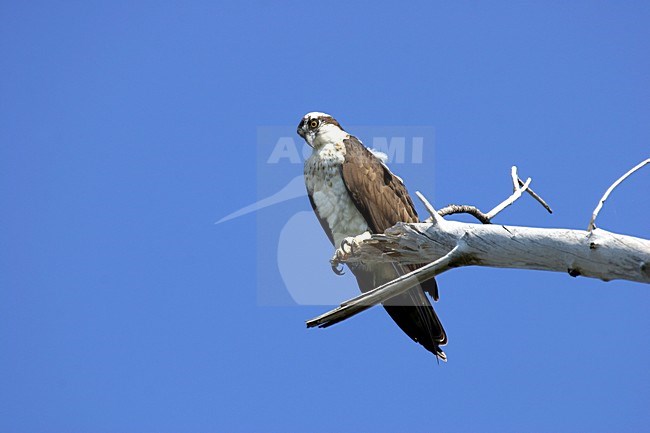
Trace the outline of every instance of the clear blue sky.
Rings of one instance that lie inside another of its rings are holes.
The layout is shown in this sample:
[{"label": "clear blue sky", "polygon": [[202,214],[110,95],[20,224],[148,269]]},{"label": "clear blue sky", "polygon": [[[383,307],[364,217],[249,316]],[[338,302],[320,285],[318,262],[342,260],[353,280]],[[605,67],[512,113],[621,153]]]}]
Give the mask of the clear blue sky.
[{"label": "clear blue sky", "polygon": [[[260,169],[260,156],[269,154],[257,134],[264,125],[293,131],[304,112],[329,111],[345,125],[427,126],[435,130],[435,147],[428,147],[423,164],[394,164],[410,189],[426,191],[438,207],[452,202],[475,204],[488,210],[509,192],[509,167],[515,163],[556,211],[550,216],[527,197],[499,217],[497,223],[585,229],[596,201],[613,180],[650,154],[650,5],[645,2],[426,2],[396,5],[337,2],[1,2],[0,15],[0,432],[328,432],[332,431],[639,432],[650,427],[650,292],[647,285],[572,278],[565,274],[476,268],[455,270],[440,277],[441,299],[437,307],[449,333],[448,364],[437,365],[433,356],[406,338],[379,307],[330,329],[306,330],[304,321],[330,308],[292,303],[280,278],[268,274],[276,266],[277,225],[261,232],[267,221],[310,210],[304,196],[216,225],[217,220],[269,194],[303,172],[300,163]],[[619,188],[600,215],[599,227],[649,239],[650,173],[647,167]],[[312,254],[325,268],[332,252],[316,224],[300,236],[321,240],[295,255]],[[326,271],[319,280],[336,290],[352,282]],[[280,298],[277,306],[264,297],[268,290]]]}]

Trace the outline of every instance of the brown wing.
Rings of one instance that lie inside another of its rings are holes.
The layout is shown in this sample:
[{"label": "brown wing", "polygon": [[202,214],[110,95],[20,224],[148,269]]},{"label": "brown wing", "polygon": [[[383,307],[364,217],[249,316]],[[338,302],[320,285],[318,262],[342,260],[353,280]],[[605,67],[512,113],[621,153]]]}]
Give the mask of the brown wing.
[{"label": "brown wing", "polygon": [[418,216],[409,195],[401,180],[390,172],[385,165],[354,137],[344,140],[346,151],[345,159],[342,165],[342,175],[347,189],[357,208],[367,221],[372,231],[376,233],[381,233],[398,222],[419,222]]},{"label": "brown wing", "polygon": [[[419,222],[418,216],[411,199],[402,181],[388,170],[385,165],[354,137],[343,140],[346,150],[345,159],[341,169],[343,180],[351,199],[374,233],[382,233],[388,228],[399,222]],[[428,292],[434,299],[438,299],[437,284],[433,278],[421,284],[420,288],[416,287],[399,296],[393,298],[384,303],[384,306],[393,319],[410,337],[444,360],[445,356],[439,346],[447,343],[447,337],[442,325],[424,292]],[[370,290],[383,281],[377,281],[376,275],[360,269],[353,270],[362,291]],[[408,266],[411,271],[418,266]]]},{"label": "brown wing", "polygon": [[[412,223],[420,221],[411,199],[401,179],[396,176],[355,137],[351,136],[344,141],[346,148],[346,156],[341,170],[344,183],[355,205],[366,220],[373,233],[381,233],[399,222]],[[439,296],[435,279],[431,279],[422,284],[422,288],[432,296],[434,300],[438,300]],[[415,269],[419,266],[409,266],[410,271]]]}]

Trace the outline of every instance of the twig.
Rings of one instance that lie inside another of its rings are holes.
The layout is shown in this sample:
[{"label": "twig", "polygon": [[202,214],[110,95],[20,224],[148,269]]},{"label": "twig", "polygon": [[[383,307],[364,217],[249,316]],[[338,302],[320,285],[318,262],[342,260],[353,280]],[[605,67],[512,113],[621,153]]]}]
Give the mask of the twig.
[{"label": "twig", "polygon": [[436,212],[427,200],[418,191],[416,194],[424,204],[431,216],[426,222],[441,222],[438,218],[453,214],[462,213],[466,213],[471,215],[484,224],[489,224],[493,218],[505,208],[521,197],[522,193],[526,191],[546,209],[550,213],[552,213],[550,206],[537,194],[529,187],[531,181],[530,177],[525,183],[518,177],[517,170],[517,166],[511,167],[511,178],[513,186],[513,193],[510,197],[486,214],[476,207],[468,205],[457,205],[451,204],[441,209]]},{"label": "twig", "polygon": [[504,209],[514,203],[517,199],[521,197],[522,193],[527,190],[529,185],[532,180],[529,177],[522,187],[518,188],[514,191],[512,195],[505,200],[487,213],[487,216],[490,220]]},{"label": "twig", "polygon": [[435,224],[440,224],[444,223],[444,220],[440,214],[436,211],[428,200],[417,190],[415,193],[420,200],[423,204],[429,213],[431,217],[431,222]]},{"label": "twig", "polygon": [[306,322],[308,328],[315,327],[327,327],[353,316],[371,307],[407,291],[411,288],[440,274],[445,271],[450,269],[453,264],[462,254],[464,243],[459,242],[451,251],[437,260],[411,272],[349,300],[344,302],[338,307],[324,314]]},{"label": "twig", "polygon": [[[526,191],[527,192],[537,201],[550,213],[552,214],[553,212],[549,205],[537,194],[529,187]],[[523,186],[524,182],[519,178],[517,178],[517,179],[519,186]]]},{"label": "twig", "polygon": [[511,178],[513,186],[513,193],[517,191],[520,186],[518,183],[519,178],[517,172],[517,167],[512,165],[511,170]]},{"label": "twig", "polygon": [[[513,192],[517,191],[518,187],[522,187],[526,184],[517,176],[517,167],[513,166],[511,169],[511,176],[513,184]],[[529,187],[524,189],[550,213],[552,213],[550,206],[537,194]]]},{"label": "twig", "polygon": [[587,231],[591,232],[596,228],[595,221],[604,203],[607,199],[612,191],[629,176],[644,166],[650,163],[650,157],[635,166],[627,172],[611,185],[607,190],[600,200],[598,204],[594,210],[590,221],[588,226]]},{"label": "twig", "polygon": [[448,215],[460,213],[465,213],[469,214],[473,216],[483,224],[490,224],[490,220],[488,216],[484,213],[474,206],[466,205],[449,205],[439,210],[438,209],[438,214],[443,217]]}]

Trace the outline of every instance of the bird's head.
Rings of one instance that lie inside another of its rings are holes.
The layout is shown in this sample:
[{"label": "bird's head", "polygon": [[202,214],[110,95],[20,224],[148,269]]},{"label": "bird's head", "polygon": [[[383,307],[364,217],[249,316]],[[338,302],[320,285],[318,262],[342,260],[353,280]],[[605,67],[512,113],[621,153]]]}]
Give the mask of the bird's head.
[{"label": "bird's head", "polygon": [[318,148],[330,141],[339,142],[348,135],[342,128],[338,122],[331,116],[327,114],[319,112],[310,112],[303,117],[297,129],[297,133],[313,148]]}]

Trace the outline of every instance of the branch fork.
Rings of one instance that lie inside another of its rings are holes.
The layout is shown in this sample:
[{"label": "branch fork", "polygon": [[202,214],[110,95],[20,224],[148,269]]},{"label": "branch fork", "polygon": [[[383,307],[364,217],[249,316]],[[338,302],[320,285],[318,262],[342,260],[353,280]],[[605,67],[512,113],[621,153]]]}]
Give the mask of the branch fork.
[{"label": "branch fork", "polygon": [[[466,205],[449,205],[436,212],[440,216],[444,216],[459,213],[466,213],[472,215],[483,224],[487,224],[491,223],[492,219],[507,207],[511,205],[523,195],[524,191],[528,193],[546,209],[549,213],[553,213],[551,207],[536,193],[530,188],[531,178],[528,178],[525,182],[520,179],[517,173],[517,166],[511,167],[511,176],[513,192],[508,198],[496,206],[488,212],[484,213],[474,206]],[[426,202],[425,206],[433,218],[432,206]],[[423,203],[427,200],[418,192],[415,193]]]}]

